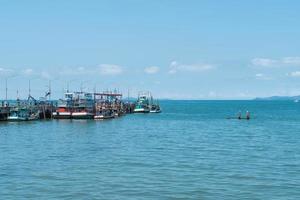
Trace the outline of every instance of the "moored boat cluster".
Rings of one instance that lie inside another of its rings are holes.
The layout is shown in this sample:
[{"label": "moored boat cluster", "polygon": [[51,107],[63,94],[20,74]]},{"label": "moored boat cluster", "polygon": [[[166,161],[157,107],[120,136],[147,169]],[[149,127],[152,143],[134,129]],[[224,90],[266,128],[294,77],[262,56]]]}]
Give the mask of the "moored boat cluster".
[{"label": "moored boat cluster", "polygon": [[101,120],[110,119],[130,113],[157,113],[161,112],[158,102],[154,101],[150,93],[143,93],[139,94],[138,100],[133,103],[129,101],[122,101],[122,94],[114,92],[91,93],[85,92],[66,92],[63,99],[59,99],[58,101],[52,101],[44,99],[37,100],[30,96],[27,100],[5,101],[4,100],[0,106],[0,121],[27,121],[43,119],[88,119]]}]

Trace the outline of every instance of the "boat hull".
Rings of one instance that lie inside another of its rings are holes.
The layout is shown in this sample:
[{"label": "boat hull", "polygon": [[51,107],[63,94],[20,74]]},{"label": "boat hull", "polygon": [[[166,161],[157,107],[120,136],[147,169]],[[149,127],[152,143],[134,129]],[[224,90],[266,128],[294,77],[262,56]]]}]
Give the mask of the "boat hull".
[{"label": "boat hull", "polygon": [[0,114],[0,121],[7,121],[8,114]]},{"label": "boat hull", "polygon": [[94,116],[95,121],[96,120],[100,120],[111,119],[115,117],[116,116],[111,115],[113,116],[111,116],[98,115]]},{"label": "boat hull", "polygon": [[161,113],[161,110],[150,110],[150,113]]},{"label": "boat hull", "polygon": [[0,121],[7,121],[7,119],[9,115],[9,108],[7,107],[1,107],[0,110]]},{"label": "boat hull", "polygon": [[136,108],[135,110],[134,108],[134,113],[148,113],[151,111],[149,109],[141,108]]},{"label": "boat hull", "polygon": [[72,115],[72,119],[92,119],[94,118],[94,114],[86,112],[73,112]]},{"label": "boat hull", "polygon": [[21,121],[30,121],[37,120],[37,118],[35,117],[8,117],[7,120],[10,121],[14,122]]},{"label": "boat hull", "polygon": [[53,112],[52,115],[54,119],[71,119],[72,115],[71,112]]}]

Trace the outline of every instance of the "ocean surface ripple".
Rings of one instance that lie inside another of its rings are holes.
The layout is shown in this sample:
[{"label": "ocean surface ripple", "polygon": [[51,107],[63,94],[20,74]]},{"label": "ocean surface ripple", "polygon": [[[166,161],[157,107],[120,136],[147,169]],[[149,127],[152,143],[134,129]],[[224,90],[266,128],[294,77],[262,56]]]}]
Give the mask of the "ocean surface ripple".
[{"label": "ocean surface ripple", "polygon": [[[0,199],[188,199],[299,199],[300,195],[300,104],[288,101],[162,101],[161,106],[164,111],[160,114],[132,114],[112,120],[104,121],[72,120],[58,120],[26,122],[20,123],[0,122]],[[240,109],[244,115],[247,110],[251,111],[252,120],[226,119],[235,116]]]}]

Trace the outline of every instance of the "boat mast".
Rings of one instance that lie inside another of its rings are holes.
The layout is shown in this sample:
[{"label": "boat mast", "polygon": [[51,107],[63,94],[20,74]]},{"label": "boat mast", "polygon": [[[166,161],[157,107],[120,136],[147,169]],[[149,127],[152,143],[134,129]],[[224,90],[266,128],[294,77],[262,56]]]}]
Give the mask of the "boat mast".
[{"label": "boat mast", "polygon": [[31,95],[31,84],[29,79],[29,98]]},{"label": "boat mast", "polygon": [[93,89],[95,94],[97,91],[96,84],[94,84],[94,88]]},{"label": "boat mast", "polygon": [[129,103],[129,97],[130,93],[129,95],[130,92],[128,87],[128,95],[127,100]]},{"label": "boat mast", "polygon": [[49,102],[51,99],[51,80],[49,80]]},{"label": "boat mast", "polygon": [[7,77],[5,80],[5,85],[6,89],[5,87],[6,94],[5,99],[7,102],[7,94],[8,90],[7,83]]}]

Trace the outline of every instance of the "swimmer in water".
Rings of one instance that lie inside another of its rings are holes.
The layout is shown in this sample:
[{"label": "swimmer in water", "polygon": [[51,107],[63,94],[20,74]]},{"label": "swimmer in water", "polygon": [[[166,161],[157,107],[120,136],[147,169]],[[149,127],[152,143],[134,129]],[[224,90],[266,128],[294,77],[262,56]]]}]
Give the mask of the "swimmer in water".
[{"label": "swimmer in water", "polygon": [[238,118],[240,121],[242,117],[241,116],[241,111],[239,111],[238,114]]},{"label": "swimmer in water", "polygon": [[246,119],[249,120],[250,120],[250,112],[248,110],[246,113]]}]

